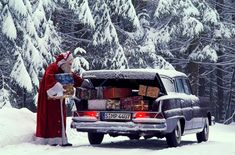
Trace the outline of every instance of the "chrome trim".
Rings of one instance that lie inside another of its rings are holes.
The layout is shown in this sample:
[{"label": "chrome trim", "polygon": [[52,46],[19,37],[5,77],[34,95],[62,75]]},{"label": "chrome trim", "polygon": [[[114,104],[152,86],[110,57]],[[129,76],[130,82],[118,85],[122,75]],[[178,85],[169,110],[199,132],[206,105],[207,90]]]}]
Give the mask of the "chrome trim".
[{"label": "chrome trim", "polygon": [[162,123],[150,123],[152,124],[143,123],[125,122],[106,122],[102,121],[90,122],[74,122],[74,120],[71,124],[71,128],[76,128],[77,130],[81,130],[85,131],[94,130],[105,132],[111,131],[120,132],[139,131],[163,131],[167,129],[167,127],[166,122]]}]

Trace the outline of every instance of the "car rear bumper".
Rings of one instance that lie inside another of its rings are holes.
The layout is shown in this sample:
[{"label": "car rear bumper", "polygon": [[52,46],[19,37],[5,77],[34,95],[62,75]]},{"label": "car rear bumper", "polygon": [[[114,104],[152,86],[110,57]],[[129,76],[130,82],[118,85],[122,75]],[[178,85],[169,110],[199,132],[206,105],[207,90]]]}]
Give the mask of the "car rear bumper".
[{"label": "car rear bumper", "polygon": [[167,128],[166,121],[161,121],[163,120],[156,122],[158,121],[152,122],[154,121],[148,122],[146,121],[142,123],[138,122],[114,122],[98,121],[100,120],[94,121],[78,121],[73,119],[72,123],[71,124],[71,128],[74,128],[82,132],[93,132],[112,133],[123,133],[146,132],[164,132]]}]

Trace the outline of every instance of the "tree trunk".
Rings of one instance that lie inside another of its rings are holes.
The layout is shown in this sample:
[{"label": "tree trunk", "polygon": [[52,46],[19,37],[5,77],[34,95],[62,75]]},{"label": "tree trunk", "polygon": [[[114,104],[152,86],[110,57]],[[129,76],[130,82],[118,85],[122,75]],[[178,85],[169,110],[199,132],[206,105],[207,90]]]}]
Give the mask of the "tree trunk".
[{"label": "tree trunk", "polygon": [[233,110],[231,105],[231,101],[233,96],[233,93],[235,93],[235,68],[234,66],[233,73],[230,83],[230,88],[228,100],[228,104],[226,110],[226,120],[233,114]]},{"label": "tree trunk", "polygon": [[187,66],[187,73],[189,73],[189,76],[190,82],[192,86],[192,90],[194,95],[198,95],[198,82],[199,84],[198,75],[199,73],[198,68],[198,64],[194,62],[189,62]]},{"label": "tree trunk", "polygon": [[[219,65],[218,65],[216,69],[216,75],[217,91],[217,97],[218,113],[218,121],[221,122],[225,119],[225,113],[224,102],[224,91],[222,87],[223,87],[223,67]],[[220,16],[220,19],[222,22],[223,18],[223,12],[224,0],[216,0],[217,4],[216,6],[216,10],[217,10]],[[221,47],[219,47],[219,52],[218,50],[217,54],[219,58],[218,63],[222,62],[221,56],[223,55],[223,52]]]},{"label": "tree trunk", "polygon": [[203,65],[200,65],[199,68],[199,90],[198,95],[201,96],[206,96],[205,91],[205,77],[202,76],[202,75],[205,71],[205,69]]},{"label": "tree trunk", "polygon": [[223,92],[224,94],[223,88],[221,88],[223,85],[223,67],[221,66],[217,66],[216,73],[216,77],[217,77],[216,81],[217,85],[217,98],[218,96],[217,100],[218,110],[219,113],[218,118],[219,122],[222,122],[223,121],[225,117],[224,118],[225,113],[224,104],[223,105],[224,100],[224,96]]}]

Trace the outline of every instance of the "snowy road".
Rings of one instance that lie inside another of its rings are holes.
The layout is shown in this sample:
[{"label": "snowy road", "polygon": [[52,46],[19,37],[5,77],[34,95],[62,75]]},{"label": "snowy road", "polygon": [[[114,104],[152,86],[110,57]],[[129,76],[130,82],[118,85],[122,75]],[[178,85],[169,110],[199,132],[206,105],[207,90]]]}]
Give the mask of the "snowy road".
[{"label": "snowy road", "polygon": [[[69,140],[73,143],[73,147],[69,147],[65,148],[57,146],[56,147],[45,145],[38,145],[33,141],[32,136],[34,132],[35,124],[35,115],[25,109],[21,110],[3,109],[0,112],[0,155],[54,155],[72,155],[76,154],[85,155],[109,155],[107,154],[116,155],[141,155],[145,154],[152,155],[179,155],[227,155],[235,155],[235,124],[227,126],[218,124],[210,128],[210,137],[208,142],[199,144],[197,143],[195,134],[186,136],[183,137],[183,141],[181,146],[176,148],[168,148],[165,139],[159,140],[155,138],[147,140],[142,139],[138,141],[134,140],[130,141],[127,137],[122,137],[112,138],[106,135],[103,142],[101,145],[94,146],[90,146],[85,133],[77,133],[75,130],[68,128],[67,132]],[[70,118],[67,119],[70,121]]]}]

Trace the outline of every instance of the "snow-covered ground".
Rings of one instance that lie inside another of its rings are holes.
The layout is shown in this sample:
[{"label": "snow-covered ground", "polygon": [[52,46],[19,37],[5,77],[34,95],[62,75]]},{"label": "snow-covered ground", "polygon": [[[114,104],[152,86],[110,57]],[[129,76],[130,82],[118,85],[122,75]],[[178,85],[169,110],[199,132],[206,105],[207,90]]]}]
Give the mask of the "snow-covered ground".
[{"label": "snow-covered ground", "polygon": [[112,138],[106,135],[103,142],[101,145],[94,146],[90,146],[85,133],[78,133],[74,130],[69,128],[71,118],[68,118],[68,124],[67,131],[68,137],[73,146],[64,148],[65,147],[55,146],[41,145],[37,144],[33,141],[33,137],[35,130],[35,119],[36,115],[25,109],[20,110],[11,108],[4,108],[0,110],[0,155],[68,155],[72,155],[76,154],[81,155],[106,155],[110,154],[115,155],[132,155],[130,154],[141,155],[145,154],[152,155],[190,155],[235,155],[235,124],[227,126],[219,124],[215,125],[210,128],[210,137],[208,142],[201,143],[199,144],[197,143],[195,134],[186,136],[183,137],[183,141],[181,146],[176,148],[168,148],[165,139],[159,140],[155,138],[147,140],[142,139],[138,141],[134,140],[130,141],[127,137],[122,137]]}]

